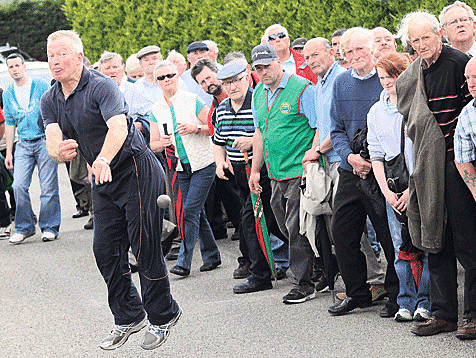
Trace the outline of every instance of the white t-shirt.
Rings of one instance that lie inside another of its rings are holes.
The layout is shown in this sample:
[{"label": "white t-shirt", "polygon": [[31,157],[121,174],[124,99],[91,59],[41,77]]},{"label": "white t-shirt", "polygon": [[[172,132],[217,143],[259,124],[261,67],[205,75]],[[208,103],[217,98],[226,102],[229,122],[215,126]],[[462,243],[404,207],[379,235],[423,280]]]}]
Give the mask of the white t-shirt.
[{"label": "white t-shirt", "polygon": [[14,83],[14,90],[15,96],[21,108],[26,109],[29,107],[30,95],[31,90],[32,80],[30,77],[27,82],[22,86],[18,86]]}]

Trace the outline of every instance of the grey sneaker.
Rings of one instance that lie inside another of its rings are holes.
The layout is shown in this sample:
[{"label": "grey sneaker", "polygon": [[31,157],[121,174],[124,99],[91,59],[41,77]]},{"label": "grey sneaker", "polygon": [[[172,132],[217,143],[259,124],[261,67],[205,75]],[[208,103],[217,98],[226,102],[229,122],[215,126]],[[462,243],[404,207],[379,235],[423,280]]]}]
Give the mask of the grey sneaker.
[{"label": "grey sneaker", "polygon": [[134,323],[127,325],[115,325],[108,337],[107,337],[101,342],[100,347],[105,350],[113,350],[123,345],[127,340],[131,334],[138,332],[144,328],[147,324],[147,319],[145,318],[138,323]]},{"label": "grey sneaker", "polygon": [[144,349],[149,350],[157,348],[165,342],[168,337],[170,333],[170,329],[177,323],[180,318],[182,314],[182,310],[180,308],[176,315],[172,320],[165,324],[161,325],[154,325],[150,324],[148,331],[145,333],[144,340],[141,346]]}]

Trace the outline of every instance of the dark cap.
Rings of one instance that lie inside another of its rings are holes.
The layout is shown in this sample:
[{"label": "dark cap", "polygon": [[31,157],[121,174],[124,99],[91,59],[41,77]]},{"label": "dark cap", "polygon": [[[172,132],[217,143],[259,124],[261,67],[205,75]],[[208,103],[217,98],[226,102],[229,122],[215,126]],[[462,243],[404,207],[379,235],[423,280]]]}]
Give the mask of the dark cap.
[{"label": "dark cap", "polygon": [[217,79],[220,80],[225,80],[234,77],[243,72],[246,70],[246,65],[240,61],[238,60],[233,60],[222,67],[217,74]]},{"label": "dark cap", "polygon": [[187,49],[187,53],[190,53],[194,51],[199,50],[209,51],[209,49],[207,45],[203,42],[196,41],[188,45]]},{"label": "dark cap", "polygon": [[277,52],[276,51],[271,45],[267,44],[261,44],[255,47],[254,47],[251,53],[251,59],[253,66],[260,65],[268,65],[274,60],[278,58]]},{"label": "dark cap", "polygon": [[305,45],[307,43],[307,39],[303,37],[299,37],[292,42],[292,46],[290,46],[294,49],[302,49]]},{"label": "dark cap", "polygon": [[136,55],[136,56],[139,60],[143,57],[152,53],[160,53],[160,47],[153,45],[151,46],[147,46],[141,49]]}]

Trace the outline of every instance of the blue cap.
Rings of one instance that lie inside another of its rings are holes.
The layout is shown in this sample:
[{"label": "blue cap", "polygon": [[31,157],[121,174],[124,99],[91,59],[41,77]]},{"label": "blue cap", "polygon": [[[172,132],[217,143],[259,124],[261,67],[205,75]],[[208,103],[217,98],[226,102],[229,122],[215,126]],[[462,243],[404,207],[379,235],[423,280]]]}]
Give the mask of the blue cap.
[{"label": "blue cap", "polygon": [[199,50],[209,51],[209,49],[207,45],[203,42],[195,41],[197,42],[193,42],[187,46],[187,53],[190,53],[194,51]]},{"label": "blue cap", "polygon": [[274,60],[278,59],[278,56],[276,50],[271,45],[267,44],[261,44],[255,47],[254,47],[251,53],[251,58],[253,66],[260,65],[268,65]]},{"label": "blue cap", "polygon": [[238,60],[233,60],[222,67],[217,74],[217,79],[220,80],[226,80],[226,79],[234,77],[243,72],[246,70],[246,65],[240,61]]}]

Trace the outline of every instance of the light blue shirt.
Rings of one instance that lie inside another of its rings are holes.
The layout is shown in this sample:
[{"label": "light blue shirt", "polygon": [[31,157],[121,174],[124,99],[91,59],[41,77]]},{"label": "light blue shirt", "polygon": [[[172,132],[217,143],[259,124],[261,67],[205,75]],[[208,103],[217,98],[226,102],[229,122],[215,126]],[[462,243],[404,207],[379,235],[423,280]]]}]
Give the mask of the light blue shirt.
[{"label": "light blue shirt", "polygon": [[284,71],[289,73],[290,74],[296,74],[296,64],[292,52],[289,58],[289,59],[281,64],[281,67]]},{"label": "light blue shirt", "polygon": [[476,117],[475,98],[464,107],[459,116],[458,122],[455,130],[454,141],[454,145],[455,161],[458,163],[469,163],[476,160]]},{"label": "light blue shirt", "polygon": [[[347,70],[338,64],[338,62],[335,62],[327,71],[323,78],[319,77],[318,83],[315,86],[316,97],[317,129],[319,130],[320,144],[324,141],[330,132],[331,123],[330,110],[332,99],[333,87],[336,77]],[[333,147],[325,155],[329,163],[339,162],[341,159]]]},{"label": "light blue shirt", "polygon": [[196,94],[198,96],[204,101],[208,108],[210,108],[213,101],[213,96],[205,92],[201,86],[195,81],[191,75],[191,69],[190,69],[186,71],[179,77],[184,81],[186,87],[186,91]]},{"label": "light blue shirt", "polygon": [[[317,124],[316,104],[316,100],[315,87],[311,84],[306,87],[302,93],[299,100],[299,109],[300,113],[304,115],[308,120],[309,124],[311,128],[316,128]],[[272,93],[268,85],[264,84],[264,88],[268,93],[268,108],[272,108],[271,107],[279,92],[279,89],[283,89],[286,87],[288,80],[291,75],[284,71],[282,79],[274,93]],[[251,105],[253,116],[255,128],[259,128],[257,113],[256,109],[254,105],[254,91]]]},{"label": "light blue shirt", "polygon": [[148,99],[153,103],[157,102],[162,95],[163,95],[163,91],[162,90],[155,82],[151,84],[148,83],[146,77],[144,76],[135,82],[133,85],[137,86]]},{"label": "light blue shirt", "polygon": [[40,100],[42,96],[50,87],[48,83],[41,79],[33,78],[30,91],[30,98],[28,108],[25,109],[20,106],[15,95],[14,84],[11,84],[3,94],[3,99],[5,122],[8,125],[16,125],[18,137],[21,140],[33,140],[44,136],[45,134],[39,126],[38,123],[40,115]]}]

